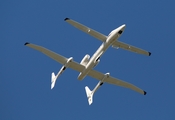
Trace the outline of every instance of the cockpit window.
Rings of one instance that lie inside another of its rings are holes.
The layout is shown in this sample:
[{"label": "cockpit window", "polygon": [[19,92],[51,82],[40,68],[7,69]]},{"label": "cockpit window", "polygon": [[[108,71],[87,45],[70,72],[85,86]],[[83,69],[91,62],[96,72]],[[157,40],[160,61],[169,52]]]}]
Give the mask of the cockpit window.
[{"label": "cockpit window", "polygon": [[122,34],[123,31],[121,30],[117,33]]},{"label": "cockpit window", "polygon": [[117,33],[122,34],[123,31],[121,30]]}]

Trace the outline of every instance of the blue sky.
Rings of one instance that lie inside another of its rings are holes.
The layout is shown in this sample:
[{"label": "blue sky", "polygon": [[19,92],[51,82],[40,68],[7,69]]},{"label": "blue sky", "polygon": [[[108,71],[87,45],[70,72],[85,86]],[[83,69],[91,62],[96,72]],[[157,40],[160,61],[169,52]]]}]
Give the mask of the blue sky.
[{"label": "blue sky", "polygon": [[[137,0],[131,1],[118,1],[114,0],[92,1],[93,0],[86,1],[78,0],[74,1],[68,0],[35,0],[25,1],[17,0],[15,1],[9,0],[0,1],[0,38],[1,42],[0,47],[0,74],[0,120],[36,120],[40,119],[45,120],[51,119],[52,120],[68,120],[72,119],[77,120],[101,119],[122,120],[156,120],[175,119],[174,111],[175,111],[175,91],[174,87],[175,81],[175,57],[174,53],[175,37],[174,33],[175,29],[175,9],[173,0],[153,0],[141,1]],[[75,61],[80,62],[85,54],[93,55],[102,42],[84,33],[73,27],[63,20],[67,17],[71,18],[106,35],[107,35],[114,29],[123,24],[126,24],[126,28],[119,40],[152,52],[150,57],[126,51],[121,49],[117,50],[110,47],[102,57],[100,63],[95,69],[103,73],[110,72],[112,76],[134,84],[148,92],[145,96],[131,90],[109,84],[105,84],[95,93],[93,105],[89,106],[87,100],[84,88],[87,84],[92,90],[99,81],[87,76],[83,81],[77,80],[78,72],[68,69],[60,76],[54,89],[50,91],[50,81],[52,72],[57,73],[61,67],[60,64],[37,51],[24,46],[25,41],[40,45],[67,57],[73,57]]]}]

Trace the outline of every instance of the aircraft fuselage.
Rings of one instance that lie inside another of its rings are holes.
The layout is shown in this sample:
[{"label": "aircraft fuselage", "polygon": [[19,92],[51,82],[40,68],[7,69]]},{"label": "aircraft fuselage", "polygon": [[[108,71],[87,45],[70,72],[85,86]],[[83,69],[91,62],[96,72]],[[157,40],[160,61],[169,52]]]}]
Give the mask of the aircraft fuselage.
[{"label": "aircraft fuselage", "polygon": [[100,58],[103,54],[109,47],[110,46],[111,46],[114,41],[118,39],[124,30],[125,26],[126,25],[123,25],[113,30],[108,36],[105,42],[102,43],[102,44],[93,55],[86,66],[85,65],[85,69],[79,74],[78,79],[80,80],[84,79],[84,78],[88,73],[91,69],[92,69],[99,63],[100,59]]}]

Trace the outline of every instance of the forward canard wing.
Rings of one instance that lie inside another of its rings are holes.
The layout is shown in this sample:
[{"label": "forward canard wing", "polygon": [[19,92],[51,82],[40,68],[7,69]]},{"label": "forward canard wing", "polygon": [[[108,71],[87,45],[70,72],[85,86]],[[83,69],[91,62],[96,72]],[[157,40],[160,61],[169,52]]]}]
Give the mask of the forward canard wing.
[{"label": "forward canard wing", "polygon": [[104,42],[106,41],[107,38],[108,37],[90,28],[75,21],[69,18],[65,18],[65,21],[72,25],[73,26],[77,28],[90,35]]},{"label": "forward canard wing", "polygon": [[120,48],[131,51],[137,53],[149,56],[151,55],[151,53],[145,50],[135,47],[125,43],[119,41],[115,41],[112,46],[112,47],[116,48]]},{"label": "forward canard wing", "polygon": [[[104,35],[86,26],[81,24],[82,23],[78,23],[78,22],[73,20],[69,18],[65,18],[64,20],[73,26],[90,35],[102,41],[103,42],[105,42],[107,38],[108,37]],[[121,42],[117,40],[117,41],[114,42],[112,46],[112,47],[116,48],[120,48],[131,51],[136,53],[143,54],[149,56],[151,55],[151,53],[142,49],[135,47],[125,43]]]}]

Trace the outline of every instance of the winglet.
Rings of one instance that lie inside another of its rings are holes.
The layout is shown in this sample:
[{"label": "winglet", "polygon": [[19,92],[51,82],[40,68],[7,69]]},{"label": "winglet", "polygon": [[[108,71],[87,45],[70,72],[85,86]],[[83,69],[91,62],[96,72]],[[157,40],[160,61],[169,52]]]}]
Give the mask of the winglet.
[{"label": "winglet", "polygon": [[149,52],[149,57],[151,54],[151,52]]},{"label": "winglet", "polygon": [[31,44],[27,42],[26,42],[24,45]]},{"label": "winglet", "polygon": [[70,20],[70,18],[65,18],[64,21]]},{"label": "winglet", "polygon": [[148,92],[144,91],[144,95],[148,94],[146,93]]}]

